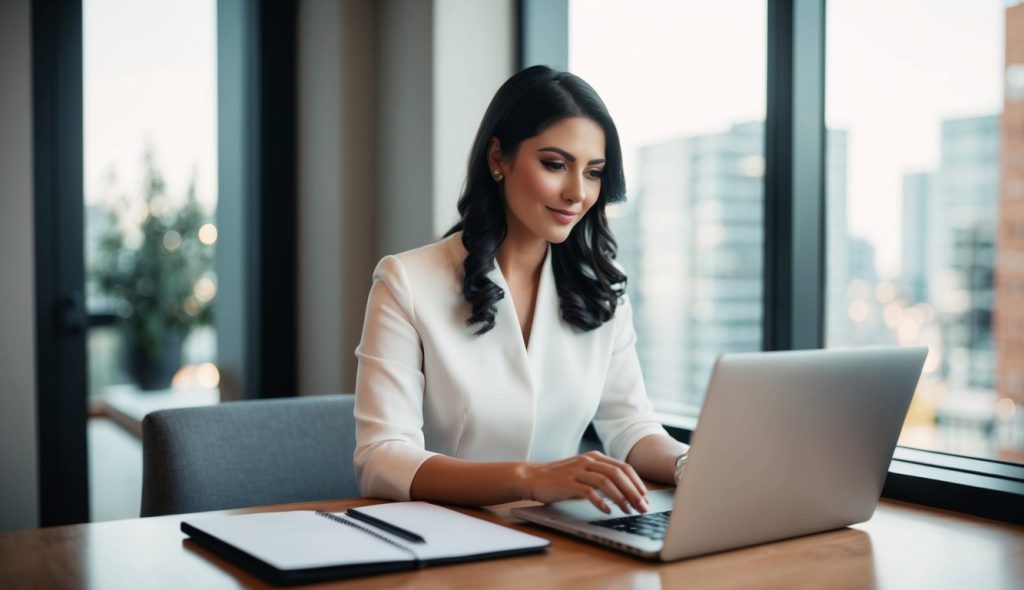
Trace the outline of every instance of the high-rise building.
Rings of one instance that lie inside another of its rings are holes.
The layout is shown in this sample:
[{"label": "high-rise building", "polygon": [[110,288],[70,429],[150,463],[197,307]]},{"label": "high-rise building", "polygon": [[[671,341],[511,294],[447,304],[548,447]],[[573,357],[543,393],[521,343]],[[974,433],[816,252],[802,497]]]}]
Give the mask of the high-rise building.
[{"label": "high-rise building", "polygon": [[848,241],[849,261],[849,277],[851,281],[861,281],[870,292],[879,280],[876,262],[876,249],[870,241],[857,237],[850,237]]},{"label": "high-rise building", "polygon": [[[685,240],[683,232],[670,226],[671,219],[685,213],[677,196],[683,194],[682,177],[674,172],[674,167],[684,160],[682,146],[676,142],[642,149],[636,173],[629,180],[629,200],[623,209],[624,215],[610,218],[611,225],[620,246],[618,260],[625,268],[628,275],[628,292],[634,307],[634,322],[637,332],[637,348],[649,394],[657,402],[673,400],[672,392],[683,391],[683,370],[674,365],[678,355],[674,351],[680,349],[685,342],[680,329],[652,329],[660,312],[662,322],[674,326],[681,324],[680,313],[671,303],[672,295],[682,290]],[[667,207],[663,217],[651,216],[649,211],[658,206]]]},{"label": "high-rise building", "polygon": [[883,321],[883,310],[877,298],[876,292],[880,282],[876,262],[876,248],[872,242],[862,237],[850,236],[847,240],[848,262],[846,293],[847,308],[837,313],[848,325],[845,341],[838,343],[843,345],[858,346],[893,344],[892,334]]},{"label": "high-rise building", "polygon": [[[726,132],[688,137],[641,148],[631,201],[611,223],[621,245],[619,259],[630,274],[629,291],[634,307],[638,351],[650,396],[659,404],[687,414],[698,411],[710,372],[718,354],[762,349],[763,285],[763,218],[764,128],[761,122],[735,124]],[[830,235],[829,262],[845,270],[845,200],[846,134],[830,132],[828,161],[830,194],[828,222]],[[829,289],[835,281],[845,294],[845,272],[829,275]]]},{"label": "high-rise building", "polygon": [[928,245],[930,209],[933,205],[935,176],[932,172],[917,172],[904,175],[902,185],[901,246],[901,270],[900,277],[910,304],[928,301],[927,279],[929,264],[929,243]]},{"label": "high-rise building", "polygon": [[996,362],[992,332],[993,300],[996,224],[992,221],[978,221],[971,224],[953,226],[950,236],[953,247],[953,259],[949,269],[953,287],[947,295],[943,316],[947,319],[944,328],[950,383],[989,390],[995,387]]},{"label": "high-rise building", "polygon": [[827,134],[826,175],[826,257],[825,265],[826,281],[826,345],[841,345],[849,342],[850,325],[845,312],[848,305],[849,263],[849,235],[847,217],[847,134],[845,130],[829,130]]},{"label": "high-rise building", "polygon": [[940,162],[936,179],[936,207],[931,208],[929,223],[929,269],[928,278],[929,300],[935,304],[939,316],[945,353],[945,373],[954,388],[991,389],[995,383],[995,354],[992,337],[993,286],[1000,158],[999,115],[944,120],[941,125]]},{"label": "high-rise building", "polygon": [[1024,5],[1019,4],[1005,9],[1005,74],[1004,107],[1001,124],[1002,145],[1001,176],[999,199],[998,238],[996,276],[996,306],[993,323],[997,354],[997,390],[1000,397],[1007,397],[1024,406]]}]

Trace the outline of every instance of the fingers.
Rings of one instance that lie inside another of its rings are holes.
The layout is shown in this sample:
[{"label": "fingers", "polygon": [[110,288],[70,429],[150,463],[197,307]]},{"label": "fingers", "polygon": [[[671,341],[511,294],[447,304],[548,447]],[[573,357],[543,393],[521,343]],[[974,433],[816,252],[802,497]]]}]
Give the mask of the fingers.
[{"label": "fingers", "polygon": [[589,491],[596,495],[596,490],[603,492],[605,496],[616,504],[624,512],[629,513],[629,502],[624,495],[613,483],[609,478],[599,473],[592,471],[585,471],[578,475],[577,481],[585,484]]},{"label": "fingers", "polygon": [[599,454],[594,458],[597,462],[596,469],[612,480],[615,484],[629,499],[631,503],[643,512],[647,512],[647,489],[640,477],[630,464],[615,460],[609,457]]},{"label": "fingers", "polygon": [[623,462],[615,460],[597,452],[591,452],[544,464],[532,476],[535,480],[531,486],[530,497],[543,502],[551,502],[573,497],[586,499],[605,514],[611,512],[606,498],[616,503],[624,512],[629,513],[631,507],[640,512],[647,512],[646,488],[632,467]]},{"label": "fingers", "polygon": [[628,475],[632,473],[635,477],[635,472],[628,465],[601,455],[586,457],[586,469],[577,476],[577,480],[600,489],[608,498],[612,500],[625,512],[630,513],[629,506],[633,507],[640,512],[646,512],[648,508],[644,495],[646,490],[641,482],[635,480]]},{"label": "fingers", "polygon": [[593,505],[606,514],[610,514],[611,510],[600,494],[598,494],[595,488],[589,485],[584,484],[580,484],[578,491],[579,496],[588,499]]},{"label": "fingers", "polygon": [[618,461],[596,451],[591,451],[583,455],[596,461],[605,463],[616,466],[620,471],[626,475],[641,495],[646,496],[647,490],[642,480],[630,464],[620,461]]}]

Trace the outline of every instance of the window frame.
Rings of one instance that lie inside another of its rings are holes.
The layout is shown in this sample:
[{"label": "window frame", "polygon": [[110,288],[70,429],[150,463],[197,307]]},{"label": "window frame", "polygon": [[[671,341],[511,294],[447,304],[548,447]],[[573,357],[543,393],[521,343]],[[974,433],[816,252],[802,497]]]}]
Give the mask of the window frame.
[{"label": "window frame", "polygon": [[295,396],[298,388],[297,323],[297,184],[296,43],[298,10],[295,3],[266,0],[217,0],[217,10],[218,240],[215,255],[219,291],[214,304],[214,323],[217,334],[221,400]]},{"label": "window frame", "polygon": [[[233,301],[233,306],[219,306],[214,320],[218,331],[218,364],[222,370],[221,392],[234,391],[236,397],[269,397],[297,395],[296,274],[296,60],[297,9],[294,3],[265,0],[217,0],[218,101],[219,235],[216,259],[218,271],[218,301]],[[39,486],[39,521],[42,526],[73,524],[89,521],[86,336],[89,327],[112,323],[112,314],[86,310],[83,246],[83,8],[81,0],[31,0],[35,278],[36,392]]]},{"label": "window frame", "polygon": [[57,0],[33,0],[31,5],[33,166],[34,198],[35,311],[37,453],[40,527],[88,522],[90,518],[86,421],[87,399],[85,332],[89,319],[84,305],[83,212],[83,108],[82,3]]},{"label": "window frame", "polygon": [[[826,165],[825,88],[826,0],[767,0],[767,102],[765,128],[765,181],[764,350],[783,350],[824,347],[826,287]],[[1024,465],[900,446],[896,448],[882,492],[882,497],[1024,525]],[[540,63],[568,69],[568,0],[518,0],[519,69]],[[697,423],[697,417],[661,413],[660,417],[670,435],[687,442]],[[589,428],[583,445],[593,445],[596,435]]]}]

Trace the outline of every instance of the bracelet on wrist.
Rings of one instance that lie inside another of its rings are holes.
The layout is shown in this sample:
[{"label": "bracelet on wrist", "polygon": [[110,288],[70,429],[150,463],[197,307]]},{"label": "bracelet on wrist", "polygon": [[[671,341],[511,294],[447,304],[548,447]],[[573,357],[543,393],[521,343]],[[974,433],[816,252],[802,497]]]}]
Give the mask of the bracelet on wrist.
[{"label": "bracelet on wrist", "polygon": [[689,446],[681,455],[676,458],[675,463],[675,470],[678,471],[681,469],[688,459]]}]

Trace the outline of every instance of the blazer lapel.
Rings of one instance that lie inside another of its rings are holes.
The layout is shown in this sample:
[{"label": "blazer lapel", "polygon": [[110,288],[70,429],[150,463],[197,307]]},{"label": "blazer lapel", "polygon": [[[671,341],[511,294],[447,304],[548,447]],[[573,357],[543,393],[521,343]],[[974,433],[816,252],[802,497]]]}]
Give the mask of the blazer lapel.
[{"label": "blazer lapel", "polygon": [[524,343],[517,313],[507,284],[497,264],[488,276],[505,292],[505,297],[498,302],[495,330],[501,330],[501,340],[508,348],[506,355],[510,360],[515,359],[521,364],[534,390],[540,387],[544,350],[547,346],[547,342],[560,328],[559,302],[552,267],[552,249],[549,244],[540,275],[536,301],[534,305],[534,314],[530,330],[531,334],[529,344]]},{"label": "blazer lapel", "polygon": [[552,267],[552,249],[549,244],[540,276],[531,329],[531,335],[527,353],[530,364],[530,368],[535,388],[539,391],[543,384],[543,360],[552,338],[560,328],[559,302]]},{"label": "blazer lapel", "polygon": [[[509,371],[521,379],[532,396],[535,391],[535,385],[530,365],[528,352],[524,342],[517,315],[509,287],[505,280],[496,261],[495,267],[487,276],[504,291],[504,297],[496,303],[495,325],[492,330],[494,338],[499,342],[505,359],[509,364]],[[536,312],[534,324],[536,326]]]}]

